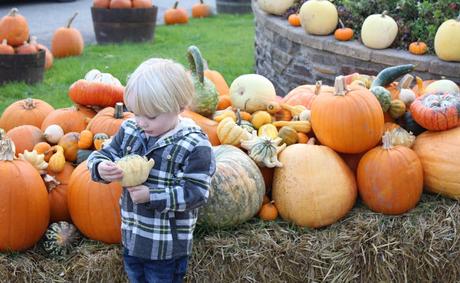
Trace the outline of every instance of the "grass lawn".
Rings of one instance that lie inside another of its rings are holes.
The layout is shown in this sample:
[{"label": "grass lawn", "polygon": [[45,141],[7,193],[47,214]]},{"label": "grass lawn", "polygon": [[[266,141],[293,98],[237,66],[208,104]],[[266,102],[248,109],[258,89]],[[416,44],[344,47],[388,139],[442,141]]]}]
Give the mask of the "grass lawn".
[{"label": "grass lawn", "polygon": [[83,56],[60,59],[55,59],[53,67],[45,73],[45,77],[42,83],[35,85],[29,85],[22,83],[13,83],[0,87],[0,113],[14,101],[28,97],[41,98],[56,108],[69,107],[71,102],[67,95],[68,88],[75,81],[82,78],[90,70],[94,68],[113,74],[124,84],[128,75],[142,62],[148,58],[153,57],[172,58],[188,67],[186,52],[188,46],[195,45],[199,48],[203,56],[208,62],[209,68],[221,72],[229,85],[239,75],[254,72],[254,31],[253,14],[241,16],[223,15],[205,19],[191,19],[188,25],[178,26],[157,26],[154,42],[139,44],[107,45],[92,45],[85,47]]}]

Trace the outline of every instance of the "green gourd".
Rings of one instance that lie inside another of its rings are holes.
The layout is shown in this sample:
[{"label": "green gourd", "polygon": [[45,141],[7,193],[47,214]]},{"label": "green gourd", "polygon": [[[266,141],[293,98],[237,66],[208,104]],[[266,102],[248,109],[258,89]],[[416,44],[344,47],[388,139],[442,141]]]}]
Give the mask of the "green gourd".
[{"label": "green gourd", "polygon": [[376,86],[374,87],[373,87],[369,90],[372,92],[379,102],[382,108],[383,112],[384,112],[388,111],[391,105],[391,94],[388,90],[381,86]]}]

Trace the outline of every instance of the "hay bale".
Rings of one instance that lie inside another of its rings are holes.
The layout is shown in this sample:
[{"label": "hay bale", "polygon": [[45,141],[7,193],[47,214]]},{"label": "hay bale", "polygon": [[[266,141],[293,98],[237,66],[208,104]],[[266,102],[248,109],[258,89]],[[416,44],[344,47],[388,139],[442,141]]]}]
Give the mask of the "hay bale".
[{"label": "hay bale", "polygon": [[[413,210],[403,216],[385,216],[372,212],[361,204],[357,205],[346,218],[335,224],[322,229],[312,230],[297,227],[283,221],[265,222],[256,219],[232,229],[224,230],[209,230],[205,227],[198,227],[196,231],[194,249],[187,277],[187,282],[273,282],[342,281],[377,282],[385,281],[434,282],[460,282],[460,233],[457,229],[460,225],[460,207],[457,201],[431,195],[423,195],[421,203]],[[0,279],[9,282],[74,282],[78,281],[93,282],[127,282],[122,265],[120,245],[107,245],[84,239],[79,247],[70,255],[58,261],[47,257],[43,250],[39,247],[21,254],[0,255]]]}]

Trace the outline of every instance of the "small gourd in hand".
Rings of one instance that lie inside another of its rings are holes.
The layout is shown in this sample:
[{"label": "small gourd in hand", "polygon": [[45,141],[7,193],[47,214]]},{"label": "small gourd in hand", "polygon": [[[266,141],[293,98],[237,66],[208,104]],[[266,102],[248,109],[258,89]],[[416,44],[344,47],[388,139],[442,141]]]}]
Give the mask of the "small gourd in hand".
[{"label": "small gourd in hand", "polygon": [[117,161],[116,160],[116,164],[123,170],[123,178],[120,184],[124,187],[128,187],[140,185],[144,183],[148,178],[150,171],[153,167],[155,163],[153,159],[147,160],[147,157],[142,157],[138,155],[133,154],[125,156]]}]

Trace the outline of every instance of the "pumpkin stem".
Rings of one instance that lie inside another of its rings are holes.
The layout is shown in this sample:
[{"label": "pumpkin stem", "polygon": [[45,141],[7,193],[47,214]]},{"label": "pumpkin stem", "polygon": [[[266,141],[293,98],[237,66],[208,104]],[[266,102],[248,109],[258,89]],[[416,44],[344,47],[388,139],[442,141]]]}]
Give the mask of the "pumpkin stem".
[{"label": "pumpkin stem", "polygon": [[17,15],[18,13],[19,12],[17,8],[12,8],[8,14],[8,16],[12,16],[13,17]]},{"label": "pumpkin stem", "polygon": [[390,131],[386,131],[382,137],[383,149],[389,149],[393,148],[392,139],[392,135]]},{"label": "pumpkin stem", "polygon": [[32,98],[29,97],[25,99],[23,107],[28,110],[32,110],[32,109],[36,108],[36,104]]},{"label": "pumpkin stem", "polygon": [[318,81],[316,81],[315,85],[315,89],[314,94],[317,95],[319,94],[322,87],[322,81],[320,80]]},{"label": "pumpkin stem", "polygon": [[47,174],[45,174],[42,178],[46,186],[48,192],[50,192],[56,188],[61,184],[55,177]]},{"label": "pumpkin stem", "polygon": [[412,75],[408,74],[406,74],[400,81],[400,82],[398,86],[399,89],[406,89],[410,88],[410,86],[414,78]]},{"label": "pumpkin stem", "polygon": [[336,77],[334,86],[336,93],[335,95],[343,96],[345,95],[347,90],[346,89],[345,79],[344,76],[339,76],[337,77]]},{"label": "pumpkin stem", "polygon": [[388,15],[388,11],[386,10],[382,12],[381,16],[384,17]]},{"label": "pumpkin stem", "polygon": [[117,119],[122,119],[123,117],[123,103],[121,102],[117,102],[115,106],[114,113],[114,118]]},{"label": "pumpkin stem", "polygon": [[202,0],[199,1],[201,2],[199,3],[204,4],[204,1]]},{"label": "pumpkin stem", "polygon": [[173,7],[173,9],[177,9],[179,2],[180,1],[176,1]]},{"label": "pumpkin stem", "polygon": [[198,78],[201,84],[205,83],[204,82],[203,60],[199,49],[195,46],[193,45],[188,48],[188,60],[190,65],[190,69],[191,69],[193,74]]},{"label": "pumpkin stem", "polygon": [[13,141],[12,141],[8,138],[6,139],[4,139],[0,140],[0,160],[3,161],[10,161],[14,160],[15,153],[13,149]]},{"label": "pumpkin stem", "polygon": [[339,23],[342,29],[345,28],[345,27],[341,19],[339,17],[338,21],[339,19]]},{"label": "pumpkin stem", "polygon": [[73,21],[76,17],[78,15],[78,11],[76,12],[75,12],[73,16],[69,19],[66,27],[69,28],[70,28],[71,25]]}]

